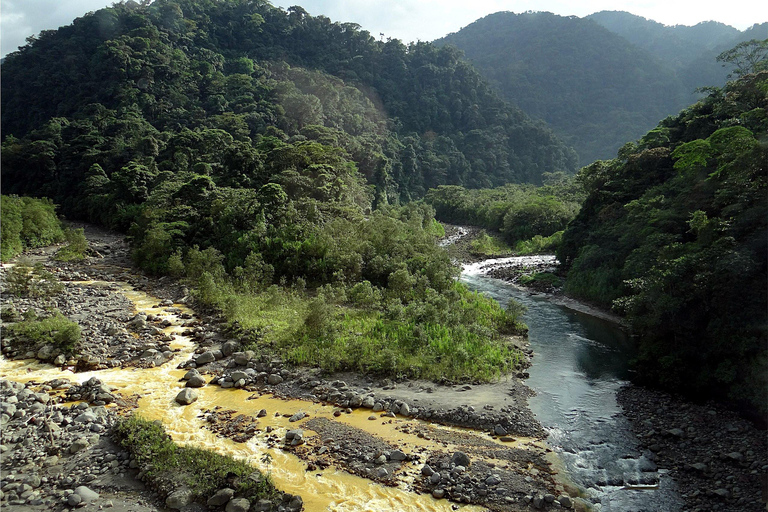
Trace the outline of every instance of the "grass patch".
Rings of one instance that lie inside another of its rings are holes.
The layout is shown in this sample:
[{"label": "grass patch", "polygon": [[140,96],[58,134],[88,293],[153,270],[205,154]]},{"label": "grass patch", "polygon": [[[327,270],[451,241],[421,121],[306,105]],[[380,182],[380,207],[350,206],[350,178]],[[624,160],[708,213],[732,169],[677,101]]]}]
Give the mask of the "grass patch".
[{"label": "grass patch", "polygon": [[470,244],[470,251],[474,256],[489,257],[493,257],[511,254],[513,253],[512,248],[498,236],[492,236],[483,230]]},{"label": "grass patch", "polygon": [[161,424],[134,415],[120,421],[116,426],[114,431],[117,442],[134,457],[148,481],[169,492],[180,485],[191,489],[196,500],[204,502],[220,489],[226,487],[234,488],[237,496],[249,499],[252,503],[262,499],[273,500],[283,495],[274,486],[269,475],[264,475],[245,462],[207,450],[191,447],[182,447],[173,442]]},{"label": "grass patch", "polygon": [[398,377],[456,381],[490,381],[516,369],[522,359],[520,353],[502,334],[522,334],[527,330],[519,320],[522,309],[511,308],[505,311],[494,300],[468,290],[458,282],[452,307],[444,296],[436,296],[433,302],[417,302],[404,306],[398,301],[385,302],[373,307],[367,301],[365,307],[354,306],[352,302],[335,303],[323,294],[313,297],[306,293],[274,286],[259,294],[243,293],[229,290],[219,292],[218,301],[229,323],[257,333],[256,340],[247,348],[258,352],[265,349],[276,350],[289,363],[319,367],[329,372],[347,370]]},{"label": "grass patch", "polygon": [[561,288],[563,285],[563,279],[553,273],[547,272],[534,273],[534,274],[520,276],[519,284],[524,286],[538,288]]},{"label": "grass patch", "polygon": [[518,242],[515,247],[515,252],[521,255],[544,254],[552,254],[556,252],[560,245],[562,240],[563,231],[558,231],[551,235],[546,237],[540,235],[536,235],[528,240]]},{"label": "grass patch", "polygon": [[8,332],[13,335],[27,340],[33,343],[51,344],[67,353],[73,352],[81,338],[80,328],[77,323],[67,319],[59,311],[55,311],[51,316],[43,318],[37,318],[33,315],[29,315],[23,320],[7,327]]}]

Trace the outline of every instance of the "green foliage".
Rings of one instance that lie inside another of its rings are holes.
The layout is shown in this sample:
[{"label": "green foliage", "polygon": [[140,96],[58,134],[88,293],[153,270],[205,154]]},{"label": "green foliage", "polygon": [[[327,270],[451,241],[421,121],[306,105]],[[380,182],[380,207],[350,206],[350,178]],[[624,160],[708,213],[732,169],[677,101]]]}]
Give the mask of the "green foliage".
[{"label": "green foliage", "polygon": [[254,468],[245,462],[204,449],[179,446],[172,441],[160,422],[147,421],[136,414],[118,421],[113,432],[117,442],[133,456],[150,484],[178,484],[177,478],[192,491],[194,500],[204,502],[222,488],[232,486],[232,478],[236,481],[234,489],[237,494],[254,502],[263,499],[270,500],[275,498],[278,494],[270,478],[262,475]]},{"label": "green foliage", "polygon": [[513,252],[511,248],[498,237],[490,236],[484,231],[470,243],[470,249],[473,255],[484,257],[491,257],[511,254]]},{"label": "green foliage", "polygon": [[739,77],[751,73],[768,70],[768,38],[761,41],[754,39],[748,41],[744,41],[738,44],[734,47],[721,53],[717,58],[717,62],[724,62],[723,66],[730,64],[733,68],[731,76]]},{"label": "green foliage", "polygon": [[64,288],[63,284],[58,280],[54,274],[49,271],[40,263],[33,263],[29,260],[21,257],[17,263],[7,270],[4,282],[5,292],[20,297],[40,297],[47,298],[62,292]]},{"label": "green foliage", "polygon": [[24,339],[35,344],[50,344],[66,353],[74,352],[81,335],[79,325],[63,316],[58,310],[51,315],[43,318],[28,318],[7,327],[10,334]]},{"label": "green foliage", "polygon": [[705,100],[660,124],[670,139],[659,147],[646,141],[625,148],[615,160],[583,169],[589,194],[580,212],[564,232],[557,258],[569,269],[565,291],[575,296],[609,306],[626,315],[640,340],[640,354],[637,364],[642,379],[682,391],[728,399],[759,414],[766,414],[766,325],[768,321],[768,293],[765,286],[768,245],[765,239],[768,184],[765,173],[768,151],[760,138],[767,128],[763,114],[768,107],[768,73],[762,72],[729,83],[724,90],[713,90]]},{"label": "green foliage", "polygon": [[87,257],[88,243],[83,228],[78,228],[76,229],[69,229],[65,230],[64,235],[67,245],[58,250],[54,258],[61,261],[82,261]]},{"label": "green foliage", "polygon": [[496,88],[502,96],[518,105],[527,113],[547,122],[557,134],[577,151],[580,165],[586,165],[596,160],[608,158],[628,140],[635,140],[661,119],[683,107],[690,101],[693,88],[712,83],[704,82],[688,86],[672,66],[665,65],[647,51],[588,19],[537,12],[519,13],[499,12],[480,19],[435,42],[440,45],[455,45]]},{"label": "green foliage", "polygon": [[[430,190],[423,200],[435,208],[437,218],[444,222],[480,226],[490,231],[498,231],[511,244],[537,236],[548,237],[565,228],[568,222],[574,218],[579,208],[579,202],[583,199],[582,184],[562,175],[551,174],[544,177],[545,184],[539,187],[509,184],[495,189],[468,190],[457,186],[443,186]],[[481,236],[477,244],[491,243],[486,238]],[[498,254],[489,251],[489,255]]]},{"label": "green foliage", "polygon": [[0,254],[3,262],[8,261],[22,252],[26,249],[48,246],[64,240],[64,233],[55,212],[55,205],[48,199],[35,199],[27,197],[9,196],[3,195],[0,199],[0,230]]},{"label": "green foliage", "polygon": [[[184,181],[175,198],[183,202],[200,202],[211,186],[254,189],[273,183],[325,202],[329,198],[367,202],[371,191],[351,186],[350,179],[358,174],[375,189],[375,202],[384,204],[421,196],[429,188],[447,183],[487,187],[508,182],[540,181],[543,172],[575,172],[575,155],[546,128],[499,99],[455,50],[420,42],[407,46],[396,40],[378,41],[355,25],[334,23],[322,16],[303,15],[300,21],[268,2],[164,0],[137,6],[124,2],[87,14],[57,31],[47,31],[3,62],[2,107],[4,185],[12,192],[52,196],[69,216],[88,218],[126,231],[143,213],[135,207],[148,201],[154,190],[170,181]],[[150,266],[161,272],[163,264],[150,259]]]},{"label": "green foliage", "polygon": [[545,254],[552,254],[558,251],[564,231],[558,231],[547,237],[543,237],[540,235],[536,235],[528,240],[518,242],[515,246],[514,251],[520,255]]}]

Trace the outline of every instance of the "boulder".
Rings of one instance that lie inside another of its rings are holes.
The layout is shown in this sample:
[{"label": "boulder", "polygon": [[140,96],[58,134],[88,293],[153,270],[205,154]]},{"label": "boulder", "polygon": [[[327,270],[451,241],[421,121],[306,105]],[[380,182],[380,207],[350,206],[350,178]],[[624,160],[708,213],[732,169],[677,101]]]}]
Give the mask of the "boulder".
[{"label": "boulder", "polygon": [[225,512],[248,512],[251,505],[249,500],[244,498],[236,498],[229,501],[226,506]]},{"label": "boulder", "polygon": [[176,510],[180,510],[188,505],[192,502],[192,493],[190,489],[186,488],[182,488],[175,491],[169,495],[166,499],[165,503],[168,508]]},{"label": "boulder", "polygon": [[79,486],[74,490],[74,494],[80,496],[82,502],[87,503],[95,501],[99,498],[99,494],[85,486]]},{"label": "boulder", "polygon": [[451,462],[457,466],[462,466],[466,468],[470,466],[470,461],[469,457],[465,452],[457,451],[452,455]]},{"label": "boulder", "polygon": [[182,405],[188,405],[194,402],[198,399],[198,393],[193,389],[189,388],[185,388],[176,396],[175,401]]},{"label": "boulder", "polygon": [[195,362],[197,365],[201,365],[205,364],[210,363],[216,360],[215,354],[211,351],[206,351],[195,358]]},{"label": "boulder", "polygon": [[207,500],[207,505],[210,507],[219,507],[225,505],[234,497],[235,491],[230,488],[223,488],[216,492],[212,497]]}]

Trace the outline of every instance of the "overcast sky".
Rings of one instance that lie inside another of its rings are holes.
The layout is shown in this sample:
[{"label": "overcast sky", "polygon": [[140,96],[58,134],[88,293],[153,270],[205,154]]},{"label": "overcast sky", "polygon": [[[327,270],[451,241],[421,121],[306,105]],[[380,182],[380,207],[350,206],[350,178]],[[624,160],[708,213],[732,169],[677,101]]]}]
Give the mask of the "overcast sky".
[{"label": "overcast sky", "polygon": [[[358,23],[376,37],[382,32],[387,37],[398,38],[407,43],[415,40],[430,41],[457,30],[488,14],[500,11],[524,12],[529,11],[547,11],[562,15],[575,15],[580,17],[603,10],[619,10],[628,12],[669,25],[694,25],[702,21],[719,21],[743,30],[755,24],[768,21],[768,3],[764,0],[294,0],[290,1],[274,0],[272,4],[286,8],[292,5],[300,5],[313,15],[325,15],[334,21]],[[72,22],[75,18],[114,3],[110,0],[0,0],[0,51],[3,56],[24,44],[27,37],[46,29],[54,29]]]}]

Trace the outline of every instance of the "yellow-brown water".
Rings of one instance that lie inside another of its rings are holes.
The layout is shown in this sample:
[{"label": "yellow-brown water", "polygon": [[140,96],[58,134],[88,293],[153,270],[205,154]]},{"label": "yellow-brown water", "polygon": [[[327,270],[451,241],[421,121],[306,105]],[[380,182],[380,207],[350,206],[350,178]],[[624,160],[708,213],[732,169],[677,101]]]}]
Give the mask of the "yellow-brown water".
[{"label": "yellow-brown water", "polygon": [[[414,463],[399,475],[399,488],[386,487],[335,468],[308,472],[304,463],[292,454],[268,447],[264,435],[260,434],[245,443],[238,443],[221,437],[203,428],[202,412],[217,406],[243,414],[254,414],[265,408],[269,414],[259,420],[260,427],[272,426],[279,433],[298,425],[288,422],[286,415],[303,411],[314,417],[327,417],[365,430],[398,446],[407,453],[418,447],[446,448],[431,441],[396,430],[401,423],[415,420],[378,418],[374,422],[369,419],[370,411],[359,410],[333,418],[335,408],[301,400],[282,400],[269,395],[258,396],[246,391],[208,386],[198,389],[199,399],[191,405],[182,407],[173,400],[185,384],[179,380],[186,371],[176,369],[178,364],[190,358],[196,348],[190,339],[182,335],[177,316],[153,307],[159,300],[124,285],[120,289],[135,305],[137,310],[168,318],[176,324],[164,330],[175,338],[171,346],[177,353],[173,360],[161,366],[147,369],[113,369],[75,374],[53,366],[29,361],[8,361],[0,358],[0,377],[20,382],[43,382],[56,378],[64,378],[81,383],[95,376],[103,382],[118,389],[123,396],[139,395],[138,411],[144,418],[161,420],[175,441],[181,444],[191,444],[243,459],[271,475],[278,488],[289,493],[301,495],[307,511],[377,511],[388,510],[411,511],[451,511],[453,503],[408,491],[409,483],[422,467]],[[466,505],[462,509],[468,512],[485,509]],[[177,305],[183,312],[192,313],[189,309]],[[518,444],[530,441],[519,439]]]}]

